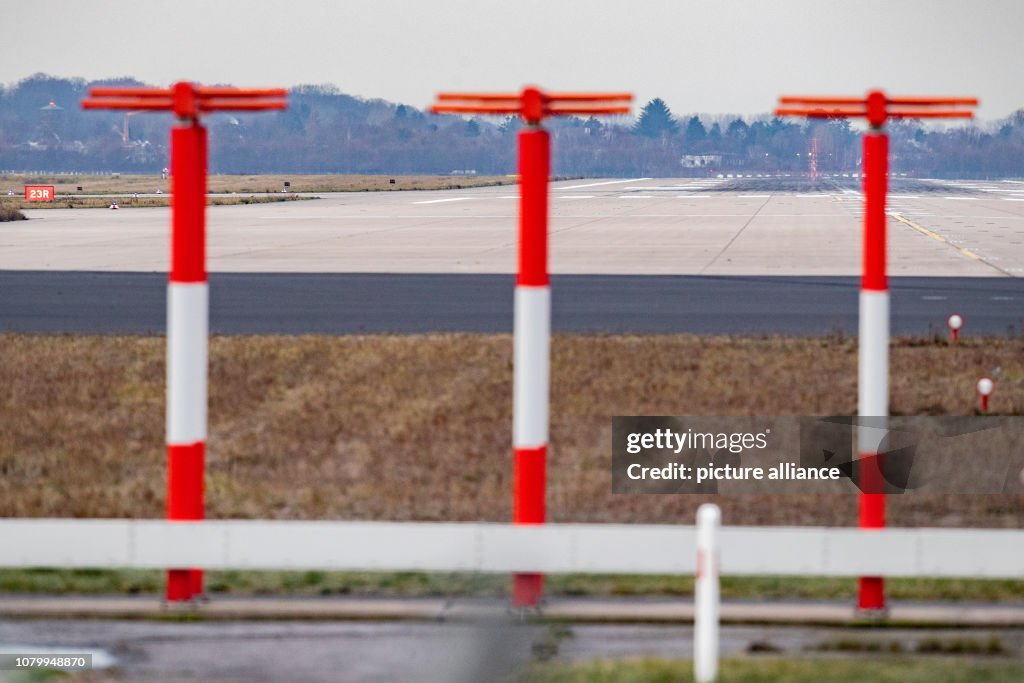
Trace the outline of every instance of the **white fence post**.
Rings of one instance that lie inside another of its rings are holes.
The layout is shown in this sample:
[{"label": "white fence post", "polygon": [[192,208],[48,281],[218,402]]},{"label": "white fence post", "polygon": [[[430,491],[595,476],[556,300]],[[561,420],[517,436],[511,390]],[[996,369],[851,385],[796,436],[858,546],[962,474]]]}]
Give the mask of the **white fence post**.
[{"label": "white fence post", "polygon": [[714,504],[702,504],[697,510],[697,556],[695,588],[694,663],[694,675],[696,683],[712,683],[717,677],[719,646],[719,534],[721,515],[719,507]]}]

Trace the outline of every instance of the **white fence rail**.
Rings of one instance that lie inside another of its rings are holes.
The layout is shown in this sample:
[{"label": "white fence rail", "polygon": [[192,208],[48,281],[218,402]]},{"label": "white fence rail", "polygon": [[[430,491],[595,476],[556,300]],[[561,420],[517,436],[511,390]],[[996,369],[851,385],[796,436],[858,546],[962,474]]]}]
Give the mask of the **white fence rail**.
[{"label": "white fence rail", "polygon": [[[459,523],[241,520],[188,522],[153,520],[66,519],[0,519],[0,567],[135,568],[201,567],[205,569],[427,571],[666,574],[693,574],[696,567],[696,530],[688,526],[595,524],[548,524],[536,527],[481,523]],[[981,529],[896,529],[862,531],[851,528],[792,527],[722,527],[720,571],[726,575],[932,576],[1024,579],[1024,531]]]}]

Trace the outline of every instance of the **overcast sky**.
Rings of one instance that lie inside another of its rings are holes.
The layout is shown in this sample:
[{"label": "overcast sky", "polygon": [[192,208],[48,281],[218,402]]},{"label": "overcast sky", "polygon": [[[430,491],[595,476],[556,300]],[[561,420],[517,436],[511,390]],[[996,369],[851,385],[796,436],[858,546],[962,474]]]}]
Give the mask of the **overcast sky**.
[{"label": "overcast sky", "polygon": [[159,86],[181,79],[246,86],[288,86],[305,83],[331,83],[351,94],[426,107],[436,91],[463,89],[504,90],[532,83],[553,89],[633,90],[640,104],[658,95],[676,112],[745,113],[767,112],[782,93],[859,94],[875,86],[897,94],[977,95],[982,99],[981,118],[998,118],[1024,106],[1023,1],[1019,0],[633,0],[275,0],[73,1],[35,0],[8,3],[3,12],[4,34],[0,49],[0,80],[8,85],[36,72],[90,79],[129,75]]}]

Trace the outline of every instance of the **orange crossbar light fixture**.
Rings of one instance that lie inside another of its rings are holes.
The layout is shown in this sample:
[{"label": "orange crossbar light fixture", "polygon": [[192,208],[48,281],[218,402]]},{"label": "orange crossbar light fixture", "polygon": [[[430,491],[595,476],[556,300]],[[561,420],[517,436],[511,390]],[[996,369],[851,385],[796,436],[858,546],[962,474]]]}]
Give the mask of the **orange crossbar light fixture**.
[{"label": "orange crossbar light fixture", "polygon": [[906,96],[890,97],[879,91],[872,91],[865,97],[805,96],[783,96],[779,98],[779,106],[775,111],[776,116],[805,116],[811,118],[866,118],[873,127],[881,127],[888,118],[973,118],[973,111],[957,107],[976,107],[980,101],[976,98],[964,97],[922,97]]},{"label": "orange crossbar light fixture", "polygon": [[[859,318],[858,371],[858,417],[885,425],[889,412],[889,361],[890,311],[887,275],[887,245],[888,137],[884,129],[888,118],[973,118],[973,112],[963,107],[977,107],[978,99],[966,97],[891,97],[876,89],[863,97],[783,96],[775,112],[776,116],[803,116],[811,118],[867,118],[870,127],[864,136],[862,161],[864,205],[863,251]],[[858,431],[857,481],[859,488],[859,528],[866,530],[885,528],[886,523],[886,488],[883,443],[877,435],[885,429],[865,429]],[[858,608],[866,612],[885,613],[884,578],[879,576],[861,576],[858,588]]]},{"label": "orange crossbar light fixture", "polygon": [[232,110],[239,111],[284,110],[287,106],[287,90],[278,88],[272,89],[243,89],[219,86],[211,87],[198,86],[187,82],[181,82],[168,89],[126,87],[98,87],[90,89],[90,97],[81,102],[84,109],[114,109],[169,110],[182,119],[194,119],[201,113]]},{"label": "orange crossbar light fixture", "polygon": [[629,114],[633,95],[629,93],[607,92],[546,92],[534,87],[526,87],[519,93],[440,93],[437,97],[438,102],[429,109],[433,113],[519,114],[528,124],[537,124],[545,117],[557,115],[606,115]]}]

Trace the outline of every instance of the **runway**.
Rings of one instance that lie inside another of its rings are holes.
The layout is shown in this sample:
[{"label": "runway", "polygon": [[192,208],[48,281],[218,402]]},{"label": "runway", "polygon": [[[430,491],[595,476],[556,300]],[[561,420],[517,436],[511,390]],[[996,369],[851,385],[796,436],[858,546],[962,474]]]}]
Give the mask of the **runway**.
[{"label": "runway", "polygon": [[[814,334],[856,331],[857,277],[860,273],[862,196],[856,178],[829,179],[826,191],[778,191],[778,178],[665,179],[637,178],[553,182],[550,223],[554,329],[563,332],[662,332]],[[512,275],[516,261],[518,188],[508,186],[437,192],[334,193],[311,201],[209,208],[207,257],[211,274],[211,330],[219,333],[502,332],[511,330]],[[29,211],[30,221],[4,224],[0,232],[0,330],[41,332],[144,333],[164,330],[164,276],[169,262],[168,209],[50,209]],[[957,311],[967,318],[965,333],[1002,334],[1023,329],[1024,181],[912,181],[893,177],[888,201],[889,267],[893,290],[893,331],[898,334],[942,333],[947,315]]]},{"label": "runway", "polygon": [[[221,334],[306,334],[469,332],[499,333],[512,331],[512,275],[441,274],[215,273],[210,276],[210,331]],[[559,275],[552,278],[554,332],[752,334],[772,333],[802,335],[856,333],[859,280],[854,277],[824,277]],[[159,273],[0,271],[0,331],[46,333],[161,333],[165,330],[166,275]],[[1024,278],[945,278],[907,277],[892,279],[892,327],[895,334],[945,334],[945,319],[954,311],[965,317],[964,334],[1001,335],[1024,332]]]},{"label": "runway", "polygon": [[[756,179],[642,179],[565,181],[552,184],[550,271],[559,274],[714,275],[856,275],[860,274],[862,197],[854,180],[840,178],[834,191],[805,193],[762,191]],[[208,211],[208,260],[212,272],[453,273],[513,273],[515,266],[518,201],[515,186],[432,192],[384,192],[323,195],[322,199],[274,204],[210,207]],[[889,204],[889,271],[892,276],[1001,277],[1024,274],[1024,184],[1009,182],[962,186],[937,181],[914,184],[915,193],[902,192],[895,178]],[[0,232],[0,270],[167,271],[169,243],[169,209],[55,209],[27,211],[32,220],[5,224]],[[752,191],[721,191],[721,187],[742,187],[749,181]]]}]

